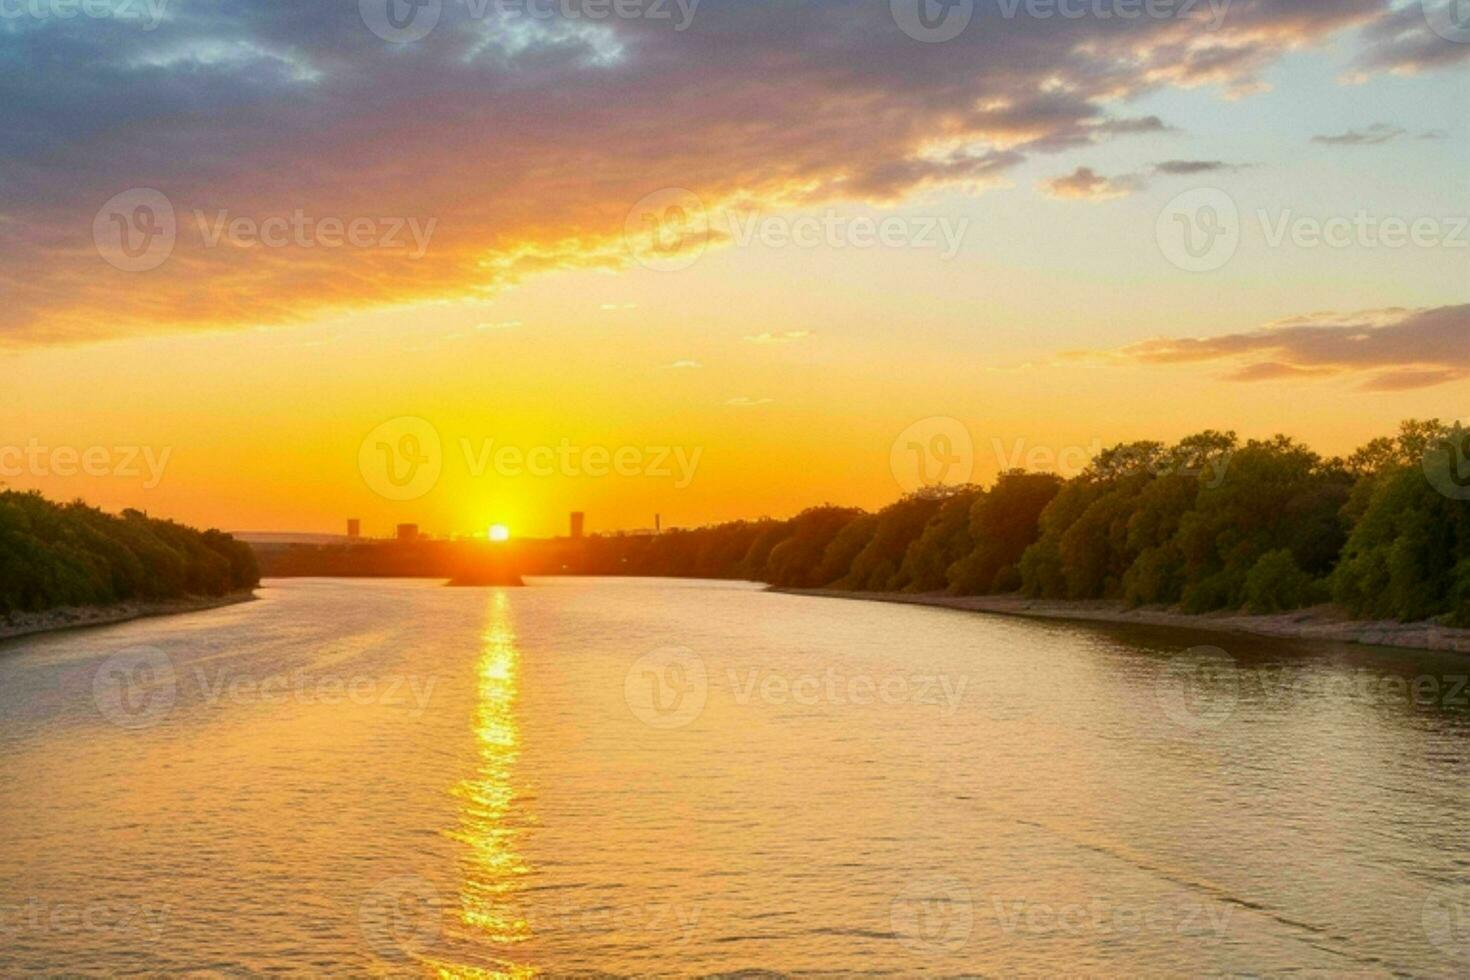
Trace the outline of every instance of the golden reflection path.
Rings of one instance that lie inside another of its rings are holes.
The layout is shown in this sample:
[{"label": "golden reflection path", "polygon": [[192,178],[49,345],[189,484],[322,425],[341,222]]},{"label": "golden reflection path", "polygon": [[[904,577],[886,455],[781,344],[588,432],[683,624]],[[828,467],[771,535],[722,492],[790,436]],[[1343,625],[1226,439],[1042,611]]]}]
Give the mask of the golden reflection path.
[{"label": "golden reflection path", "polygon": [[526,978],[538,975],[534,966],[514,962],[510,954],[533,934],[517,900],[521,880],[530,870],[514,847],[524,828],[512,808],[517,792],[513,777],[521,745],[516,711],[520,658],[505,589],[493,591],[481,655],[476,666],[477,700],[474,721],[479,764],[474,776],[459,783],[452,792],[461,800],[460,826],[449,835],[466,846],[459,897],[459,918],[478,947],[488,942],[493,958],[504,961],[494,967],[474,967],[434,964],[440,978]]}]

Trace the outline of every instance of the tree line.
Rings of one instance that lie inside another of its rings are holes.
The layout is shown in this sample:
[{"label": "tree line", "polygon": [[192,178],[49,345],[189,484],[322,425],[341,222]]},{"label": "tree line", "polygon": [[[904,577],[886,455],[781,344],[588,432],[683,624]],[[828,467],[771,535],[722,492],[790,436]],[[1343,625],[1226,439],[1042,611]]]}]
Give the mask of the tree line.
[{"label": "tree line", "polygon": [[1034,598],[1122,600],[1130,605],[1163,604],[1193,613],[1227,609],[1269,614],[1334,600],[1355,616],[1409,621],[1433,618],[1470,626],[1470,434],[1435,420],[1409,420],[1393,436],[1373,440],[1347,457],[1324,457],[1286,436],[1241,442],[1234,432],[1203,431],[1171,445],[1146,441],[1121,444],[1102,451],[1074,478],[1011,469],[989,486],[930,487],[873,512],[828,504],[811,508],[787,520],[740,521],[640,538],[608,536],[587,539],[572,570],[591,573],[741,578],[789,587],[974,595],[1018,592]]},{"label": "tree line", "polygon": [[217,596],[258,585],[259,575],[254,556],[249,546],[218,530],[199,531],[170,521],[151,518],[135,509],[112,515],[78,501],[64,505],[48,501],[36,492],[0,491],[0,615],[16,612],[37,612],[61,606],[101,605],[131,600],[157,600],[191,596]]}]

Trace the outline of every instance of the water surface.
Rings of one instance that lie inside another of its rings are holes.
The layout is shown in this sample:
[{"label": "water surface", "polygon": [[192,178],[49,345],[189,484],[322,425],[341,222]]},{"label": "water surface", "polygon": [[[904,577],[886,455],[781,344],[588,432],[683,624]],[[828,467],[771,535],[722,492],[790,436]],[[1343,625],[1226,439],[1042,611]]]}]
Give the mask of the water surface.
[{"label": "water surface", "polygon": [[1144,628],[1041,623],[943,610],[768,594],[742,584],[657,580],[538,580],[526,589],[451,589],[423,581],[275,580],[254,604],[0,644],[0,973],[291,972],[465,976],[708,974],[750,969],[842,975],[1319,973],[1463,975],[1470,970],[1470,666],[1463,656],[1276,642]]}]

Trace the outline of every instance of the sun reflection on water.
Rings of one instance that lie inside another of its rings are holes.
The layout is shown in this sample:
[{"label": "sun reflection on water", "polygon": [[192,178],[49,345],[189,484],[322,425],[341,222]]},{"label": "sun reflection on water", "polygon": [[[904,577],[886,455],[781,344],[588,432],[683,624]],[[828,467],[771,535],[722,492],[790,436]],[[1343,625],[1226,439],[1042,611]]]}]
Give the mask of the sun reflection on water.
[{"label": "sun reflection on water", "polygon": [[485,978],[523,978],[537,975],[533,966],[510,962],[508,953],[532,937],[532,931],[518,901],[521,880],[531,870],[516,851],[516,839],[523,833],[526,816],[513,810],[518,793],[514,779],[520,748],[520,734],[516,712],[520,658],[505,590],[493,591],[482,650],[477,666],[477,701],[474,726],[480,762],[474,775],[458,784],[453,791],[461,801],[460,826],[449,835],[469,848],[463,860],[459,916],[471,939],[494,956],[505,955],[507,961],[493,969],[438,965],[440,977]]}]

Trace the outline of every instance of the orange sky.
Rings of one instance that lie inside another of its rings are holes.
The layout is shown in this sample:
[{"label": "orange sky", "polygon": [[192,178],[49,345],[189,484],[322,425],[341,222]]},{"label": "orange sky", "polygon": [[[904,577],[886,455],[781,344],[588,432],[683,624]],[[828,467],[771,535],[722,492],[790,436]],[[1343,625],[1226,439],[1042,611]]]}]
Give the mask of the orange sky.
[{"label": "orange sky", "polygon": [[822,501],[878,506],[913,486],[911,441],[951,455],[952,473],[986,481],[1007,464],[1064,468],[1101,444],[1231,426],[1247,437],[1285,431],[1326,452],[1345,452],[1409,416],[1459,417],[1469,379],[1464,114],[1467,50],[1379,2],[1238,4],[1212,29],[1193,22],[1002,19],[982,3],[972,29],[936,44],[912,37],[887,3],[794,5],[758,11],[710,1],[684,31],[641,22],[482,25],[453,11],[424,39],[399,43],[376,36],[355,13],[304,6],[286,18],[245,6],[141,28],[98,21],[20,21],[0,31],[7,146],[0,154],[0,483],[237,530],[335,531],[357,516],[370,534],[415,521],[433,533],[471,532],[501,521],[520,534],[555,534],[580,509],[593,530],[786,514]]}]

